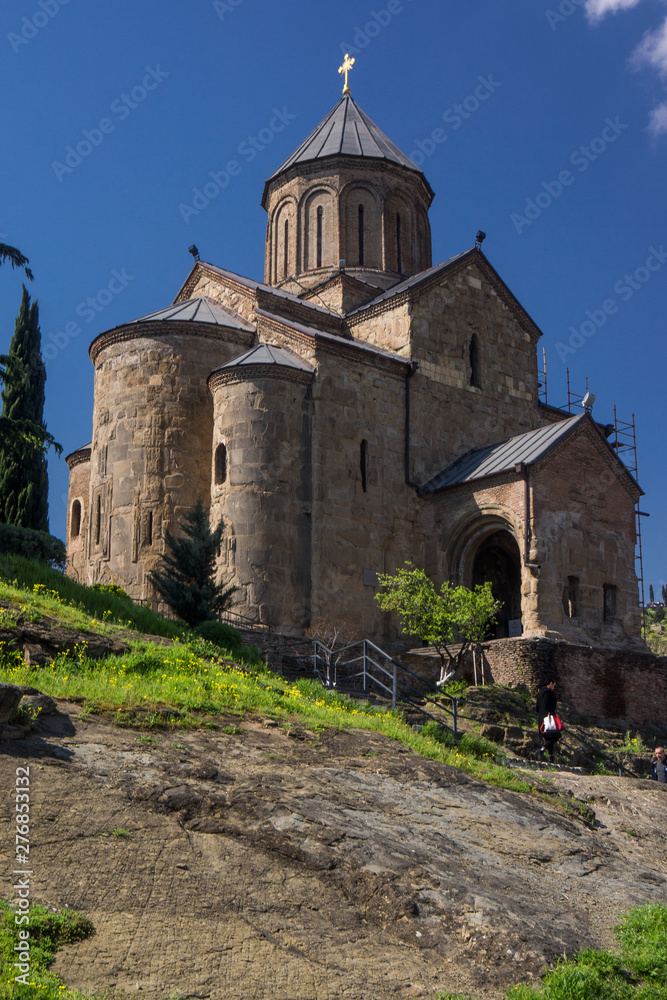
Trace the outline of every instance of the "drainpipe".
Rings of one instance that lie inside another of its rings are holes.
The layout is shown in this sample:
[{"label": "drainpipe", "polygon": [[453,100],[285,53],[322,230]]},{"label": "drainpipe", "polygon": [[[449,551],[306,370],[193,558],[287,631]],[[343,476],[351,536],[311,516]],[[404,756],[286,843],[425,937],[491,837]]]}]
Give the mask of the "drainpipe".
[{"label": "drainpipe", "polygon": [[418,489],[420,484],[413,482],[410,477],[410,434],[411,412],[411,394],[410,383],[412,377],[418,369],[418,362],[413,359],[406,369],[405,414],[405,481],[408,486]]}]

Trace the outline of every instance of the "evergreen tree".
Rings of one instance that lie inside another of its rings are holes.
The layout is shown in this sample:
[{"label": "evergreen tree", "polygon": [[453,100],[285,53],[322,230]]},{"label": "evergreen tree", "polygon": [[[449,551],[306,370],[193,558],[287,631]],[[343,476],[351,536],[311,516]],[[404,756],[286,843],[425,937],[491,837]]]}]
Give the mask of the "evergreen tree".
[{"label": "evergreen tree", "polygon": [[32,281],[34,278],[32,273],[28,266],[29,260],[16,248],[12,246],[0,243],[0,265],[8,261],[12,268],[18,267],[23,269],[28,279]]},{"label": "evergreen tree", "polygon": [[649,600],[652,605],[655,602],[654,591],[653,585],[649,585]]},{"label": "evergreen tree", "polygon": [[48,532],[48,480],[44,443],[52,440],[47,433],[43,420],[46,372],[41,353],[41,339],[37,301],[32,303],[24,285],[21,306],[3,373],[5,386],[2,396],[2,436],[0,440],[0,522]]},{"label": "evergreen tree", "polygon": [[663,584],[661,589],[662,595],[662,603],[666,605],[667,605],[667,585]]},{"label": "evergreen tree", "polygon": [[162,558],[162,568],[149,574],[149,579],[172,610],[191,627],[216,618],[219,612],[227,607],[233,594],[237,588],[233,586],[226,588],[215,583],[215,561],[220,552],[224,524],[221,519],[215,530],[211,530],[208,514],[200,497],[192,510],[188,512],[180,523],[184,536],[175,537],[167,530],[166,535],[167,553]]}]

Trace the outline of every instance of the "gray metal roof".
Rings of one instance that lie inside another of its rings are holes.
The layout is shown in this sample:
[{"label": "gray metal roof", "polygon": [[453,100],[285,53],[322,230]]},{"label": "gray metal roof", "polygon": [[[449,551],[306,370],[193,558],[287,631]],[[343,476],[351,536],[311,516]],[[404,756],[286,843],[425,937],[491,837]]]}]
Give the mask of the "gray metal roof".
[{"label": "gray metal roof", "polygon": [[293,368],[311,373],[315,371],[314,367],[288,348],[277,347],[267,344],[261,344],[213,371],[222,371],[244,366],[269,365]]},{"label": "gray metal roof", "polygon": [[252,332],[255,328],[235,312],[222,304],[204,297],[197,297],[177,303],[158,311],[135,320],[128,324],[138,323],[172,321],[201,323],[226,327]]},{"label": "gray metal roof", "polygon": [[475,253],[474,249],[470,249],[395,284],[378,296],[350,311],[347,315],[350,316],[390,299],[403,292],[419,285],[442,272],[446,271],[450,266],[467,256]]},{"label": "gray metal roof", "polygon": [[531,465],[541,458],[572,431],[582,420],[593,419],[582,413],[556,423],[548,425],[483,448],[469,451],[447,468],[429,481],[421,488],[420,493],[429,493],[451,486],[514,470],[517,464]]},{"label": "gray metal roof", "polygon": [[267,183],[294,165],[338,155],[345,155],[386,160],[422,174],[421,169],[399,149],[358,106],[351,96],[344,96],[319,125],[268,179]]}]

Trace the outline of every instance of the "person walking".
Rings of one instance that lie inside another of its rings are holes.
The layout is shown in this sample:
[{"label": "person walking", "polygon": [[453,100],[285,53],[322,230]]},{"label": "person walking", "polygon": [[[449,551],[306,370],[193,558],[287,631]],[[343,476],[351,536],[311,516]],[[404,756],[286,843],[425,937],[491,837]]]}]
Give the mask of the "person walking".
[{"label": "person walking", "polygon": [[651,779],[663,783],[667,783],[667,756],[663,747],[660,746],[656,748],[651,764]]},{"label": "person walking", "polygon": [[543,731],[543,724],[546,717],[555,715],[558,699],[555,692],[556,681],[552,678],[538,691],[536,707],[538,716],[538,725],[542,740],[541,753],[548,753],[550,763],[555,763],[554,747],[561,735],[560,731],[553,730]]}]

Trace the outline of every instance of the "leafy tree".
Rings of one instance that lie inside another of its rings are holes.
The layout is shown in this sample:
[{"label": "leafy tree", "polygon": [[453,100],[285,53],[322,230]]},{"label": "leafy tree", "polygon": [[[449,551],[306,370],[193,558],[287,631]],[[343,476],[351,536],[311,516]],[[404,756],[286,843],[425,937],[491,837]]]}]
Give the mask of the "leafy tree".
[{"label": "leafy tree", "polygon": [[11,266],[13,270],[16,267],[22,268],[30,281],[34,280],[34,276],[28,266],[29,262],[27,258],[16,248],[11,246],[0,243],[0,266],[7,261]]},{"label": "leafy tree", "polygon": [[216,618],[218,614],[228,606],[232,595],[237,588],[233,586],[226,588],[215,582],[215,561],[220,552],[224,525],[222,518],[213,532],[201,496],[192,510],[188,512],[180,523],[184,536],[175,537],[167,530],[166,535],[167,553],[162,558],[162,568],[149,574],[149,578],[158,592],[177,615],[191,627]]},{"label": "leafy tree", "polygon": [[[471,646],[485,638],[491,625],[502,606],[502,602],[494,600],[489,582],[471,589],[444,582],[439,591],[424,571],[407,562],[395,575],[381,574],[379,580],[385,591],[375,596],[383,611],[396,611],[402,620],[403,634],[417,636],[425,643],[435,648],[441,660],[441,684],[460,666],[464,655]],[[448,669],[444,666],[447,657]]]},{"label": "leafy tree", "polygon": [[21,305],[8,355],[0,358],[0,379],[4,384],[2,413],[0,419],[0,521],[13,525],[48,532],[48,480],[45,450],[51,443],[59,453],[63,450],[47,432],[43,419],[46,373],[41,353],[38,303],[32,303],[24,285]]}]

